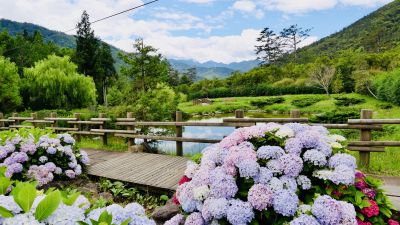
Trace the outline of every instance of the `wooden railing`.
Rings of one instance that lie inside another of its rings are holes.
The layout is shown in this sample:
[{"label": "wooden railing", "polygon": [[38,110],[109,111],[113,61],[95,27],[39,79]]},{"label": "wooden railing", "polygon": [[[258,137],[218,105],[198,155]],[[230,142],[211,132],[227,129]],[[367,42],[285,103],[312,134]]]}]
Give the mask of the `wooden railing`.
[{"label": "wooden railing", "polygon": [[[128,147],[135,144],[135,139],[176,141],[176,153],[179,157],[183,155],[183,142],[210,143],[218,143],[220,139],[197,138],[189,137],[183,137],[183,127],[188,126],[233,127],[237,128],[242,127],[252,126],[258,123],[276,122],[277,123],[290,123],[294,122],[311,124],[308,118],[301,118],[299,109],[290,111],[290,118],[245,118],[243,110],[235,110],[235,118],[226,118],[221,122],[182,122],[182,112],[176,112],[176,121],[171,122],[141,121],[137,121],[132,117],[132,113],[128,112],[126,118],[117,118],[114,120],[107,118],[104,113],[100,113],[99,117],[86,120],[81,120],[81,113],[75,113],[74,117],[66,118],[57,117],[56,113],[51,113],[49,117],[38,119],[36,113],[32,113],[30,117],[19,117],[17,113],[13,113],[11,117],[4,118],[2,113],[0,113],[0,130],[16,129],[27,127],[44,127],[52,129],[56,132],[70,132],[79,141],[82,135],[93,135],[101,137],[103,144],[107,145],[107,138],[110,133],[117,137],[128,138]],[[349,119],[347,123],[343,124],[312,124],[323,126],[329,129],[354,129],[360,131],[360,141],[352,141],[348,143],[348,149],[352,151],[358,151],[360,155],[360,162],[362,166],[368,167],[370,160],[370,152],[384,152],[386,147],[391,147],[400,146],[400,141],[372,141],[372,130],[382,130],[382,125],[393,124],[400,124],[400,119],[372,119],[372,110],[361,110],[361,115],[360,119]],[[157,135],[142,134],[135,129],[137,127],[175,127],[175,136]],[[114,126],[125,127],[127,129],[113,129],[107,128],[112,122]],[[68,127],[64,127],[57,125],[61,121],[67,122]],[[29,122],[29,125],[23,125],[22,122]],[[84,124],[86,129],[82,128]]]}]

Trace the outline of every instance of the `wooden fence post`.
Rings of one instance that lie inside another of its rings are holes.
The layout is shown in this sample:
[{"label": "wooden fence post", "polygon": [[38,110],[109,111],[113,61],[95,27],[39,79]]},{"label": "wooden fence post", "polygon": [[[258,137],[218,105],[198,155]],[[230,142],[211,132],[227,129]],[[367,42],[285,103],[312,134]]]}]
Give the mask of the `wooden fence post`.
[{"label": "wooden fence post", "polygon": [[[75,116],[77,122],[78,121],[80,120],[80,113],[74,113],[74,118]],[[76,136],[76,140],[79,142],[81,141],[81,137],[79,133],[77,133],[74,135]],[[78,132],[81,130],[81,125],[79,124],[74,124],[74,128],[78,128]]]},{"label": "wooden fence post", "polygon": [[[102,137],[103,145],[107,145],[108,141],[107,140],[107,133],[106,131]],[[101,121],[103,122],[102,125],[99,126],[100,129],[105,129],[106,126],[105,125],[106,121]],[[99,113],[99,118],[106,118],[106,114],[104,113]]]},{"label": "wooden fence post", "polygon": [[[19,125],[19,120],[15,120],[15,122],[13,122],[13,125]],[[12,113],[12,117],[18,117],[18,113]]]},{"label": "wooden fence post", "polygon": [[[363,167],[367,168],[369,167],[370,159],[370,152],[364,151],[360,151],[359,154],[360,162],[360,166]],[[360,129],[360,141],[371,141],[372,139],[372,134],[371,129]],[[361,119],[372,119],[373,113],[373,111],[372,110],[362,109],[361,112]]]},{"label": "wooden fence post", "polygon": [[[4,127],[5,125],[6,124],[2,121],[0,121],[0,127]],[[4,117],[3,113],[0,113],[0,120],[4,119]]]},{"label": "wooden fence post", "polygon": [[[128,148],[134,145],[135,145],[135,139],[133,138],[128,138]],[[132,125],[128,125],[127,127],[127,131],[128,130],[130,131],[135,129],[136,128]],[[131,112],[127,112],[127,118],[133,118],[133,113]]]},{"label": "wooden fence post", "polygon": [[[57,117],[57,113],[55,112],[51,112],[50,114],[50,118],[56,118]],[[57,127],[57,120],[53,120],[55,121],[51,124],[51,127]]]},{"label": "wooden fence post", "polygon": [[[37,118],[37,113],[31,113],[31,118],[32,116],[33,120],[36,120]],[[36,125],[36,122],[32,122],[33,127],[36,127],[37,123]]]},{"label": "wooden fence post", "polygon": [[294,109],[290,111],[290,118],[300,118],[300,110],[296,109]]},{"label": "wooden fence post", "polygon": [[[235,110],[235,118],[244,118],[244,110]],[[235,129],[239,128],[241,127],[235,127]]]},{"label": "wooden fence post", "polygon": [[[183,145],[182,141],[176,141],[176,154],[179,156],[183,156]],[[182,137],[183,131],[182,126],[176,126],[176,137]],[[182,112],[180,111],[176,111],[176,122],[181,122],[182,120]]]}]

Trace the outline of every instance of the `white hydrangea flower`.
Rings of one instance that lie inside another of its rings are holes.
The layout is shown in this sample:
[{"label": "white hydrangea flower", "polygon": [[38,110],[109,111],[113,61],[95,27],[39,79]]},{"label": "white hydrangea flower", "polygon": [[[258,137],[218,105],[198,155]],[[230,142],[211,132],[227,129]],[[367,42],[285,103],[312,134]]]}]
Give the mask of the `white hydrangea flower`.
[{"label": "white hydrangea flower", "polygon": [[194,177],[193,176],[197,171],[199,167],[199,165],[193,161],[188,161],[187,163],[187,167],[184,174],[185,174],[186,177],[190,178]]},{"label": "white hydrangea flower", "polygon": [[283,126],[274,134],[278,137],[283,138],[287,138],[294,137],[294,132],[291,128]]},{"label": "white hydrangea flower", "polygon": [[84,221],[85,219],[84,213],[84,209],[77,207],[73,206],[69,206],[62,204],[60,204],[56,211],[45,220],[46,223],[50,225],[76,225],[78,220],[79,221]]},{"label": "white hydrangea flower", "polygon": [[336,142],[332,142],[331,144],[332,148],[338,148],[339,149],[344,147],[340,144],[341,143]]},{"label": "white hydrangea flower", "polygon": [[207,185],[203,185],[203,186],[198,187],[194,189],[193,190],[193,195],[195,199],[201,201],[207,198],[210,191],[210,190]]},{"label": "white hydrangea flower", "polygon": [[24,214],[20,214],[13,217],[4,219],[3,224],[4,225],[45,225],[45,223],[41,223],[35,219],[34,215],[31,213],[28,213]]},{"label": "white hydrangea flower", "polygon": [[333,140],[337,142],[341,142],[346,141],[346,138],[340,135],[334,134],[328,136]]}]

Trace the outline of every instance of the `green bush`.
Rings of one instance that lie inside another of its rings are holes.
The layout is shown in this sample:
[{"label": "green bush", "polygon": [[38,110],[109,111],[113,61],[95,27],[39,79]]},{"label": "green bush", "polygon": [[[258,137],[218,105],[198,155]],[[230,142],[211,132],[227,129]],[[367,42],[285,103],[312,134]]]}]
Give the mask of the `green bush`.
[{"label": "green bush", "polygon": [[379,99],[390,102],[397,105],[400,105],[400,69],[395,70],[389,73],[384,73],[378,76],[378,78],[374,80],[373,85],[373,87]]},{"label": "green bush", "polygon": [[323,98],[309,97],[310,98],[306,98],[296,99],[292,100],[291,104],[298,107],[302,108],[305,107],[310,106],[322,100],[323,100]]},{"label": "green bush", "polygon": [[255,100],[250,101],[250,104],[259,108],[262,108],[266,106],[276,104],[282,103],[286,100],[282,97],[272,97],[268,98]]},{"label": "green bush", "polygon": [[310,118],[310,122],[317,123],[347,123],[348,118],[349,119],[355,119],[360,118],[360,112],[358,109],[352,108],[337,108],[335,110],[315,115]]},{"label": "green bush", "polygon": [[0,112],[10,112],[14,110],[21,105],[22,101],[20,94],[20,78],[18,74],[18,69],[15,64],[11,62],[7,59],[0,55]]},{"label": "green bush", "polygon": [[93,78],[77,73],[77,66],[70,61],[69,57],[59,57],[51,54],[47,59],[36,62],[34,67],[25,69],[23,83],[24,83],[23,90],[25,101],[33,110],[46,109],[55,109],[59,108],[64,109],[80,108],[94,105],[96,101],[96,90]]},{"label": "green bush", "polygon": [[335,101],[335,105],[340,106],[348,106],[355,105],[363,103],[365,103],[365,99],[358,98],[346,97],[337,97],[333,98],[337,101]]}]

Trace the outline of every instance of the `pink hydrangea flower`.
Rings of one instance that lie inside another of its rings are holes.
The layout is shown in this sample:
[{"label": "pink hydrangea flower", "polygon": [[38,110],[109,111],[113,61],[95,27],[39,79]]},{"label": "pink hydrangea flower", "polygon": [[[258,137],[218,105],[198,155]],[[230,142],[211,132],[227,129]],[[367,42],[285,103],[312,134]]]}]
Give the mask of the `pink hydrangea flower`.
[{"label": "pink hydrangea flower", "polygon": [[392,219],[389,219],[388,222],[389,225],[399,225],[399,222]]},{"label": "pink hydrangea flower", "polygon": [[361,211],[361,213],[365,215],[370,218],[370,217],[379,215],[379,208],[376,202],[372,200],[369,200],[370,206],[368,207],[363,208]]}]

